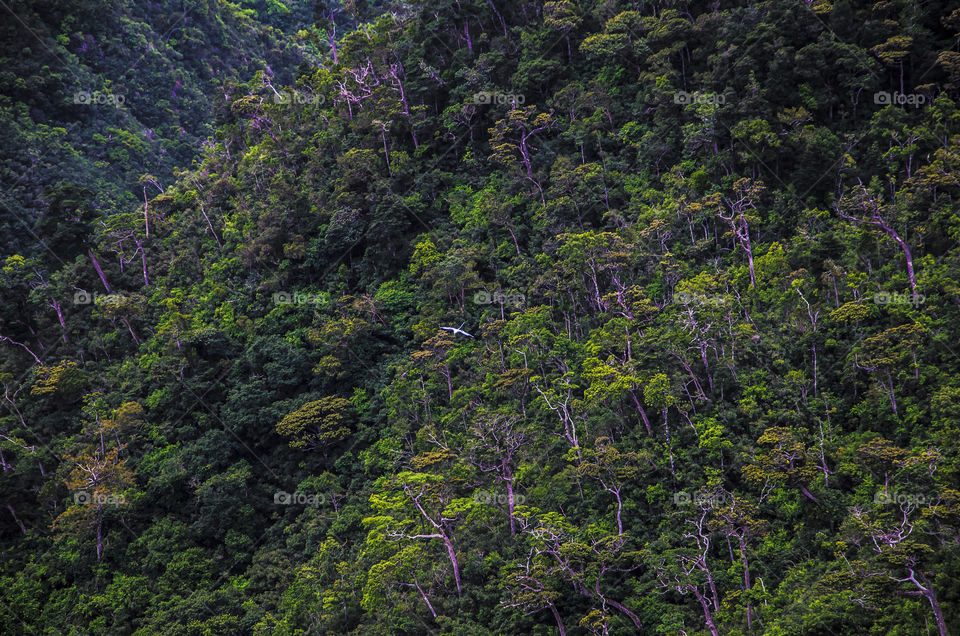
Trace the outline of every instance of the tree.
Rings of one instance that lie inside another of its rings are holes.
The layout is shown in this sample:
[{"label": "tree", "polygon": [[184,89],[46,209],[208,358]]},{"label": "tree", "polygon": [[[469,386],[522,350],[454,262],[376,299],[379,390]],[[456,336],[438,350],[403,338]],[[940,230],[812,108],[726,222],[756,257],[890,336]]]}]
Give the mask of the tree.
[{"label": "tree", "polygon": [[940,526],[939,531],[930,531],[927,524],[936,519],[951,516],[956,518],[960,493],[951,490],[945,492],[928,508],[918,504],[914,498],[906,497],[892,505],[882,505],[872,510],[859,505],[853,508],[848,524],[859,535],[853,539],[859,544],[862,540],[866,548],[877,555],[877,565],[882,566],[880,572],[872,572],[867,576],[882,575],[897,583],[907,584],[909,589],[905,594],[921,596],[930,606],[940,635],[945,636],[949,633],[937,593],[934,587],[929,566],[929,557],[935,550],[934,545],[944,541],[956,541],[960,539],[956,525],[946,528]]},{"label": "tree", "polygon": [[85,399],[88,422],[83,431],[83,436],[87,441],[73,454],[64,454],[63,459],[70,471],[63,481],[72,493],[73,504],[55,519],[52,525],[54,530],[81,534],[89,528],[95,529],[97,560],[101,559],[103,552],[103,522],[108,509],[125,505],[127,492],[134,484],[134,473],[127,465],[127,459],[123,457],[126,444],[121,442],[119,436],[122,429],[131,425],[135,420],[130,419],[131,407],[124,408],[120,419],[102,417],[106,406],[102,397],[97,394],[88,394]]},{"label": "tree", "polygon": [[886,236],[897,244],[905,258],[909,284],[912,296],[915,300],[917,296],[913,259],[910,247],[895,228],[893,222],[893,209],[891,205],[884,205],[879,202],[870,194],[866,188],[861,185],[843,197],[836,203],[835,208],[841,217],[857,224],[879,228]]},{"label": "tree", "polygon": [[865,340],[862,347],[863,359],[856,362],[857,367],[872,372],[879,372],[879,382],[887,392],[894,417],[899,414],[894,389],[894,372],[904,368],[905,358],[910,354],[915,370],[915,377],[919,377],[919,369],[916,364],[916,348],[921,342],[924,331],[920,324],[906,324],[886,330],[882,333]]},{"label": "tree", "polygon": [[669,408],[676,405],[677,399],[671,393],[670,381],[667,375],[662,373],[657,373],[649,380],[644,388],[644,400],[647,405],[660,410],[662,416],[665,435],[665,440],[670,460],[671,474],[676,478],[673,453],[669,427],[668,412]]},{"label": "tree", "polygon": [[603,606],[609,605],[627,617],[636,629],[643,630],[643,625],[637,614],[620,602],[610,597],[603,589],[603,578],[608,573],[629,572],[636,568],[637,553],[627,549],[628,537],[624,535],[616,536],[609,535],[594,524],[580,531],[557,512],[541,512],[538,508],[524,506],[519,513],[521,531],[526,535],[530,551],[528,558],[548,576],[558,576],[572,585],[575,592]]},{"label": "tree", "polygon": [[[720,532],[726,537],[728,544],[732,537],[736,542],[743,571],[743,590],[747,597],[745,611],[748,632],[752,627],[752,609],[750,595],[752,587],[752,582],[747,553],[747,548],[752,540],[765,536],[768,532],[768,524],[760,516],[757,507],[742,497],[738,497],[732,492],[724,492],[724,498],[729,500],[729,504],[720,506],[713,511],[713,517],[709,523],[710,528]],[[731,562],[734,556],[731,551]]]},{"label": "tree", "polygon": [[276,426],[277,432],[282,436],[292,438],[289,444],[292,448],[300,448],[306,450],[327,449],[350,436],[351,428],[345,424],[350,406],[350,400],[335,396],[325,396],[319,400],[307,402],[297,410],[287,414]]},{"label": "tree", "polygon": [[610,439],[601,437],[596,440],[594,449],[587,448],[583,450],[582,458],[576,467],[577,473],[595,480],[600,484],[603,489],[613,495],[616,501],[616,519],[618,535],[624,535],[622,516],[624,502],[622,492],[629,482],[639,471],[637,464],[639,457],[636,452],[621,453],[612,443]]},{"label": "tree", "polygon": [[546,205],[541,182],[534,176],[533,159],[534,143],[536,136],[556,127],[557,123],[552,112],[536,114],[536,105],[520,108],[512,108],[507,114],[507,118],[499,120],[488,130],[491,136],[492,160],[509,168],[516,166],[517,152],[526,179],[533,183],[540,194],[542,203]]},{"label": "tree", "polygon": [[519,418],[496,412],[491,413],[482,411],[477,414],[477,422],[472,426],[470,431],[474,438],[473,445],[468,449],[474,463],[483,472],[492,472],[498,481],[506,486],[509,522],[511,535],[516,535],[515,506],[515,473],[520,452],[535,440],[536,436],[521,424]]},{"label": "tree", "polygon": [[739,245],[747,255],[751,287],[755,286],[756,282],[753,249],[750,234],[750,222],[756,223],[759,219],[749,210],[756,210],[757,201],[765,189],[764,183],[744,178],[734,182],[732,195],[724,199],[727,208],[720,207],[719,217],[728,223],[730,227],[735,246]]},{"label": "tree", "polygon": [[819,500],[807,489],[817,472],[815,461],[805,444],[797,439],[794,432],[788,427],[773,427],[765,430],[757,442],[763,449],[756,456],[756,463],[745,465],[742,470],[747,481],[762,487],[763,492],[761,499],[765,496],[767,491],[774,486],[784,486],[797,489],[812,502],[819,504]]},{"label": "tree", "polygon": [[370,529],[367,543],[389,541],[402,543],[438,539],[443,545],[452,570],[453,577],[458,596],[462,596],[461,570],[455,547],[456,529],[459,521],[468,514],[475,504],[470,498],[456,497],[451,482],[440,475],[422,472],[404,471],[391,478],[381,478],[380,483],[381,492],[372,494],[370,502],[375,515],[364,519],[363,524]]}]

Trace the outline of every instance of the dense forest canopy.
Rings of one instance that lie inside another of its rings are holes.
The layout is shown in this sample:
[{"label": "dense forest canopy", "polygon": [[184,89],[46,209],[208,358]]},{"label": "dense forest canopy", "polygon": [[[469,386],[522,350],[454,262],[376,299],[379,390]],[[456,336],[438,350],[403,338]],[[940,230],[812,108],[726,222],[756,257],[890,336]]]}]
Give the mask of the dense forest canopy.
[{"label": "dense forest canopy", "polygon": [[0,385],[0,632],[7,634],[444,634],[850,634],[945,635],[960,631],[960,7],[950,2],[610,0],[258,1],[16,0],[0,4]]},{"label": "dense forest canopy", "polygon": [[189,167],[204,140],[214,133],[214,117],[223,96],[232,94],[231,82],[247,79],[259,70],[283,85],[293,82],[299,63],[319,57],[309,39],[284,36],[312,24],[312,12],[301,4],[245,0],[237,4],[207,0],[142,2],[131,0],[11,0],[4,8],[0,29],[0,134],[5,142],[0,150],[0,205],[5,214],[0,220],[0,248],[7,253],[36,252],[41,238],[30,236],[31,221],[57,207],[65,188],[86,188],[90,200],[104,216],[124,212],[159,194],[172,183],[175,169]]}]

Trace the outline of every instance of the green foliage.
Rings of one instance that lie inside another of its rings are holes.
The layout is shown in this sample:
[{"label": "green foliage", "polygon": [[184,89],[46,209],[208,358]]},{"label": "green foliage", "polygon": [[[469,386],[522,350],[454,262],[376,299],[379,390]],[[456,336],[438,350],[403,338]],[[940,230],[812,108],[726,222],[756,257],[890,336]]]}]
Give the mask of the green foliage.
[{"label": "green foliage", "polygon": [[[956,349],[960,319],[960,108],[959,14],[944,3],[799,3],[367,2],[260,0],[196,3],[12,3],[0,43],[0,178],[6,194],[0,221],[0,538],[0,632],[178,634],[942,634],[960,631],[960,361]],[[126,98],[124,104],[72,103],[83,89]]]},{"label": "green foliage", "polygon": [[295,411],[288,414],[276,425],[277,431],[282,436],[293,438],[289,445],[294,448],[322,448],[331,446],[349,437],[351,429],[343,424],[346,417],[344,410],[351,405],[350,401],[343,398],[329,396],[316,401],[308,402]]}]

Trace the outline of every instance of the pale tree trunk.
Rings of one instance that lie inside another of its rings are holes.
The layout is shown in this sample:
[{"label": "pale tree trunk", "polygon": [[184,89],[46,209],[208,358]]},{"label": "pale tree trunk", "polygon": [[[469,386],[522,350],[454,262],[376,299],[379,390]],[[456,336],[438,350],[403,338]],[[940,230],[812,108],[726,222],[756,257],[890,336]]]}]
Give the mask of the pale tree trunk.
[{"label": "pale tree trunk", "polygon": [[663,423],[665,431],[665,435],[668,451],[671,469],[671,474],[676,482],[676,477],[674,465],[668,420],[668,409],[664,408],[662,411],[663,417]]},{"label": "pale tree trunk", "polygon": [[144,199],[145,204],[144,207],[145,233],[146,238],[149,238],[149,227],[148,204],[148,200],[146,192],[146,188],[144,185],[143,189]]},{"label": "pale tree trunk", "polygon": [[941,607],[931,584],[927,578],[920,572],[918,581],[918,573],[912,568],[908,568],[909,576],[905,579],[913,583],[917,589],[917,593],[924,597],[929,603],[934,614],[940,636],[948,636],[948,632],[945,620],[943,616]]},{"label": "pale tree trunk", "polygon": [[141,344],[137,336],[131,326],[128,319],[126,317],[120,318],[127,328],[130,334],[138,346]]},{"label": "pale tree trunk", "polygon": [[102,556],[103,547],[102,538],[102,511],[99,507],[99,505],[96,513],[97,517],[96,529],[97,537],[97,560],[99,561]]},{"label": "pale tree trunk", "polygon": [[585,588],[581,588],[581,593],[586,596],[594,596],[600,599],[603,603],[611,606],[618,610],[628,617],[638,630],[642,633],[643,627],[641,620],[635,613],[620,603],[612,599],[607,598],[600,592],[599,588],[600,578],[605,570],[602,569],[595,581],[594,590],[594,594]]},{"label": "pale tree trunk", "polygon": [[55,298],[51,297],[50,300],[50,306],[56,311],[58,318],[60,324],[63,332],[62,335],[63,340],[65,343],[67,339],[65,329],[66,329],[65,322],[60,304]]},{"label": "pale tree trunk", "polygon": [[416,578],[414,576],[414,585],[421,595],[423,599],[429,610],[434,618],[437,618],[437,614],[428,597],[419,584]]},{"label": "pale tree trunk", "polygon": [[755,287],[756,283],[749,224],[743,212],[748,209],[755,209],[754,198],[758,197],[763,189],[762,184],[753,183],[745,179],[741,179],[734,186],[738,199],[727,199],[727,204],[731,210],[729,216],[721,212],[718,216],[729,223],[734,239],[734,245],[739,244],[747,254],[751,283],[751,287]]},{"label": "pale tree trunk", "polygon": [[905,256],[908,275],[912,298],[916,299],[916,283],[911,251],[909,247],[892,228],[882,227],[900,247]]},{"label": "pale tree trunk", "polygon": [[641,417],[646,428],[648,434],[652,436],[653,434],[651,425],[649,420],[636,395],[632,389],[629,392],[634,402],[635,406]]},{"label": "pale tree trunk", "polygon": [[642,624],[638,616],[620,603],[611,599],[603,598],[604,602],[625,614],[634,624],[638,630],[642,630],[643,628]]},{"label": "pale tree trunk", "polygon": [[411,497],[415,506],[426,521],[436,529],[436,533],[431,535],[421,535],[422,538],[441,538],[446,547],[453,570],[456,585],[458,593],[458,597],[462,596],[461,582],[459,565],[452,540],[441,524],[434,520],[425,510],[417,498]]},{"label": "pale tree trunk", "polygon": [[15,391],[13,397],[10,396],[8,385],[4,384],[4,398],[9,404],[11,408],[16,414],[20,421],[22,426],[26,427],[27,426],[24,418],[15,401],[20,390]]},{"label": "pale tree trunk", "polygon": [[813,502],[819,505],[819,501],[812,495],[806,487],[801,484],[797,486],[803,495],[809,499]]},{"label": "pale tree trunk", "polygon": [[553,615],[558,627],[559,632],[559,636],[565,636],[566,634],[564,625],[562,621],[559,613],[555,605],[551,602],[549,603],[549,607]]},{"label": "pale tree trunk", "polygon": [[618,535],[623,535],[622,512],[623,506],[622,499],[620,494],[620,490],[619,488],[613,491],[617,501],[617,515]]},{"label": "pale tree trunk", "polygon": [[388,175],[392,177],[392,170],[390,165],[389,154],[388,148],[385,135],[385,129],[382,132],[382,138],[385,155],[386,164],[388,169]]},{"label": "pale tree trunk", "polygon": [[94,266],[107,292],[110,292],[110,287],[105,276],[103,271],[100,265],[91,249],[88,251],[88,255]]},{"label": "pale tree trunk", "polygon": [[704,570],[706,574],[707,579],[713,598],[714,611],[719,612],[719,599],[713,578],[710,570],[705,567]]},{"label": "pale tree trunk", "polygon": [[704,613],[706,625],[712,636],[720,636],[714,622],[708,601],[703,596],[695,586],[692,586],[692,590],[700,604]]},{"label": "pale tree trunk", "polygon": [[8,510],[12,516],[14,520],[20,529],[23,535],[26,535],[27,533],[26,529],[23,523],[18,518],[12,505],[10,504],[5,504]]},{"label": "pale tree trunk", "polygon": [[892,378],[892,374],[887,370],[887,375],[888,383],[880,383],[886,385],[893,413],[896,417],[898,414],[897,404],[896,402],[894,388],[894,382]]},{"label": "pale tree trunk", "polygon": [[841,217],[856,223],[871,225],[879,228],[898,245],[904,254],[912,297],[916,301],[916,282],[911,250],[899,234],[881,214],[880,205],[870,197],[864,188],[861,192],[862,200],[861,209],[866,210],[869,217],[861,218],[850,215],[841,210],[838,203],[836,207]]},{"label": "pale tree trunk", "polygon": [[327,39],[329,45],[333,56],[334,65],[338,64],[338,55],[336,42],[335,37],[335,28],[332,32],[328,32]]},{"label": "pale tree trunk", "polygon": [[39,358],[28,346],[23,343],[14,340],[6,336],[0,335],[0,342],[9,342],[12,344],[19,346],[29,353],[33,357],[37,364],[42,365],[42,361]]},{"label": "pale tree trunk", "polygon": [[217,235],[208,216],[205,211],[204,207],[202,203],[200,203],[201,210],[204,217],[208,225],[209,230],[215,239],[219,248],[222,250],[222,244]]},{"label": "pale tree trunk", "polygon": [[142,242],[134,235],[134,239],[139,250],[141,254],[142,263],[142,267],[144,282],[144,286],[148,287],[150,284],[148,276],[145,249]]},{"label": "pale tree trunk", "polygon": [[441,531],[441,536],[446,546],[451,563],[453,568],[456,586],[458,593],[458,597],[462,596],[460,571],[458,562],[452,541],[446,534],[445,532]]},{"label": "pale tree trunk", "polygon": [[509,520],[511,536],[516,535],[516,521],[514,515],[514,511],[515,503],[514,498],[513,477],[512,472],[509,467],[505,458],[502,464],[508,497],[508,506]]},{"label": "pale tree trunk", "polygon": [[[744,589],[748,594],[751,589],[749,566],[746,554],[746,547],[744,539],[742,536],[738,536],[739,546],[743,568],[744,568]],[[749,600],[746,605],[746,612],[747,626],[748,632],[752,627],[752,608]]]}]

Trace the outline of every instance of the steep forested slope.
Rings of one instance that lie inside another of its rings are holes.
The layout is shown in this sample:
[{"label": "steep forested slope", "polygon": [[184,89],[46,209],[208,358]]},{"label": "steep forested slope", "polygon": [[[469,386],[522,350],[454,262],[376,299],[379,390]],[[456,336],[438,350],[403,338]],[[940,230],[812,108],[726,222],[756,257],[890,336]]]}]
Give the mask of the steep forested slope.
[{"label": "steep forested slope", "polygon": [[287,8],[283,3],[243,2],[239,4],[212,1],[184,2],[165,0],[160,2],[56,0],[5,3],[0,28],[0,135],[4,141],[0,155],[1,246],[5,252],[43,249],[29,233],[40,215],[87,190],[97,208],[108,214],[131,209],[170,185],[175,167],[189,168],[200,142],[212,135],[215,112],[230,81],[247,79],[260,69],[280,83],[290,83],[301,60],[314,59],[308,39],[298,44],[257,19],[273,22],[291,34],[312,21],[310,6]]},{"label": "steep forested slope", "polygon": [[273,634],[945,634],[960,631],[960,489],[958,485],[960,189],[960,12],[949,2],[519,2],[444,0],[428,4],[318,5],[309,39],[325,52],[320,63],[300,66],[293,87],[266,71],[226,89],[214,142],[203,146],[197,164],[147,201],[104,211],[76,187],[60,190],[61,223],[37,227],[49,250],[9,253],[0,269],[0,378],[3,384],[0,627],[4,633]]}]

